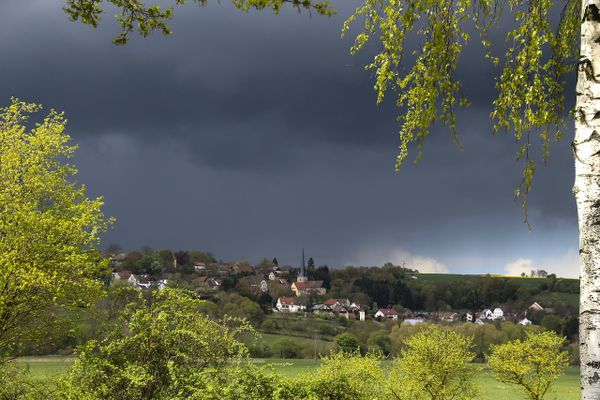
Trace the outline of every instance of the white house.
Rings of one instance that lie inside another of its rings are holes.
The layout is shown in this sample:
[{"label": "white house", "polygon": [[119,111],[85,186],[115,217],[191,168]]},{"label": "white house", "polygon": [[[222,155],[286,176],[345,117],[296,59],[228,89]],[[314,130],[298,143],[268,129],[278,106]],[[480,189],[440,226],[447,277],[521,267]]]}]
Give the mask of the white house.
[{"label": "white house", "polygon": [[473,314],[469,313],[466,313],[466,321],[469,322],[473,322]]},{"label": "white house", "polygon": [[396,310],[390,309],[380,309],[375,313],[374,317],[377,318],[384,318],[388,319],[397,320],[399,316],[399,314]]},{"label": "white house", "polygon": [[359,312],[359,320],[361,321],[365,321],[365,317],[366,315],[365,311],[361,310]]},{"label": "white house", "polygon": [[306,308],[305,306],[298,303],[296,298],[292,297],[279,297],[277,301],[276,307],[278,311],[283,312],[297,312],[301,310],[305,310]]},{"label": "white house", "polygon": [[167,286],[168,280],[166,279],[162,279],[156,282],[156,286],[158,290],[162,290],[166,288]]},{"label": "white house", "polygon": [[493,318],[491,319],[495,320],[504,319],[504,313],[502,309],[498,307],[494,309],[493,314]]},{"label": "white house", "polygon": [[112,272],[111,274],[111,278],[113,282],[113,283],[120,280],[124,280],[127,281],[131,275],[132,274],[128,271],[123,271],[119,272]]},{"label": "white house", "polygon": [[479,318],[479,319],[484,320],[493,320],[493,312],[489,309],[485,309],[480,313]]},{"label": "white house", "polygon": [[132,274],[128,277],[127,282],[129,284],[137,287],[138,281],[137,277],[133,274]]},{"label": "white house", "polygon": [[206,266],[204,262],[196,261],[194,263],[194,267],[195,271],[200,272],[202,272],[206,270]]},{"label": "white house", "polygon": [[525,326],[533,324],[531,323],[533,322],[526,318],[524,318],[518,322],[519,324]]},{"label": "white house", "polygon": [[260,285],[260,290],[263,294],[264,293],[268,292],[268,285],[266,281],[267,280],[261,280]]},{"label": "white house", "polygon": [[135,275],[133,275],[129,278],[131,279],[132,277],[136,280],[136,284],[139,288],[143,289],[147,289],[150,288],[151,284],[151,283],[147,277],[145,276]]}]

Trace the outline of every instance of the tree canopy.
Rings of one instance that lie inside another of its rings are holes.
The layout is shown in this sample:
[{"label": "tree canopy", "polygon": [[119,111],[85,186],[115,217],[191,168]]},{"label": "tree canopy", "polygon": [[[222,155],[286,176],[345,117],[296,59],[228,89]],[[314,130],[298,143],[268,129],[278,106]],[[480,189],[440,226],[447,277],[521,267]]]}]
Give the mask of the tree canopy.
[{"label": "tree canopy", "polygon": [[[96,28],[100,23],[106,7],[112,6],[118,10],[115,17],[122,31],[112,41],[119,46],[127,43],[130,33],[137,33],[145,37],[154,31],[158,31],[166,35],[172,34],[169,23],[174,11],[173,7],[164,8],[160,5],[149,5],[143,0],[67,0],[65,11],[73,21],[78,21]],[[331,15],[335,12],[327,0],[230,0],[234,7],[243,11],[270,9],[277,14],[287,4],[299,10],[304,9],[325,15]],[[178,6],[186,5],[187,0],[173,0],[172,3]],[[205,6],[209,0],[193,0],[194,3],[200,6]]]},{"label": "tree canopy", "polygon": [[518,385],[530,400],[542,400],[554,382],[563,372],[568,363],[568,357],[567,352],[561,350],[566,340],[552,332],[542,332],[536,333],[530,332],[524,341],[519,340],[491,347],[492,353],[488,358],[488,363],[493,370],[496,379],[502,382]]},{"label": "tree canopy", "polygon": [[[487,59],[494,65],[502,67],[495,81],[498,94],[493,103],[492,119],[494,132],[502,130],[512,131],[519,146],[517,158],[523,161],[523,177],[515,192],[516,197],[521,197],[526,211],[527,194],[532,187],[534,173],[540,160],[545,161],[549,154],[549,146],[552,139],[558,140],[563,136],[564,120],[564,92],[567,74],[573,71],[578,50],[580,22],[579,14],[580,0],[553,1],[513,0],[366,0],[344,24],[343,34],[348,33],[351,25],[360,19],[365,20],[350,50],[353,54],[364,49],[369,40],[377,41],[380,48],[365,68],[374,72],[378,104],[382,102],[387,93],[395,93],[400,125],[400,145],[395,167],[399,170],[408,157],[411,144],[417,146],[416,162],[421,158],[425,139],[430,135],[432,126],[437,122],[447,127],[454,141],[459,145],[459,132],[456,109],[471,105],[463,90],[464,84],[456,79],[456,72],[464,47],[472,41],[472,33],[477,31]],[[507,49],[501,59],[489,36],[490,28],[506,14],[513,15],[515,24],[506,34]],[[552,17],[561,6],[559,24],[553,23]],[[410,39],[417,39],[419,43],[411,53]],[[541,151],[534,151],[536,142],[540,145]]]},{"label": "tree canopy", "polygon": [[10,106],[0,109],[0,343],[1,355],[6,355],[17,345],[24,342],[33,342],[43,336],[50,341],[49,333],[58,330],[63,320],[59,312],[50,312],[54,306],[73,307],[84,306],[97,295],[101,285],[99,280],[106,272],[106,261],[102,260],[96,248],[100,236],[112,221],[105,218],[101,210],[103,198],[87,199],[85,187],[73,182],[77,169],[64,161],[72,157],[77,147],[69,144],[71,138],[65,132],[66,121],[63,114],[52,111],[40,122],[28,129],[28,116],[42,110],[40,106],[13,99]]}]

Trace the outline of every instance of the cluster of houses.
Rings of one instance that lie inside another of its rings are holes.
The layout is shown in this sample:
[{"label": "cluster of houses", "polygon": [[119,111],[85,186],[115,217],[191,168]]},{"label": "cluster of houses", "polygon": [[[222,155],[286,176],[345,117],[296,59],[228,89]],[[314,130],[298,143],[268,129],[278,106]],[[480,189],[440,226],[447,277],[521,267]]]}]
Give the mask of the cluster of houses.
[{"label": "cluster of houses", "polygon": [[[276,266],[267,271],[257,271],[255,267],[244,263],[208,265],[201,261],[194,261],[194,270],[199,273],[206,273],[208,267],[220,274],[243,274],[251,292],[256,294],[265,293],[275,287],[291,291],[294,296],[279,296],[273,311],[287,313],[310,312],[317,315],[348,318],[362,321],[366,320],[366,308],[348,299],[338,299],[330,298],[321,303],[307,307],[311,295],[323,296],[327,293],[322,280],[308,280],[303,254],[301,269],[295,281],[290,284],[287,278],[291,271]],[[552,309],[545,309],[537,303],[533,303],[524,314],[513,313],[507,306],[500,306],[475,312],[454,312],[450,311],[440,312],[403,312],[390,308],[379,308],[373,315],[374,319],[400,321],[406,324],[415,325],[429,321],[446,323],[459,322],[468,322],[481,325],[498,321],[510,321],[523,325],[529,325],[533,322],[527,318],[527,312],[534,313],[552,313]],[[160,290],[165,288],[167,284],[167,279],[152,279],[146,275],[137,275],[127,271],[111,273],[113,282],[122,281],[142,289],[148,289],[154,287]],[[222,282],[218,277],[204,275],[193,280],[198,286],[197,290],[217,290],[221,288]],[[535,271],[536,275],[546,271]]]},{"label": "cluster of houses", "polygon": [[130,285],[137,287],[141,289],[148,289],[154,287],[159,290],[163,290],[167,285],[168,279],[161,279],[155,280],[151,279],[146,275],[140,275],[134,274],[128,271],[122,271],[120,272],[113,272],[111,275],[111,282],[124,282]]},{"label": "cluster of houses", "polygon": [[[255,267],[246,263],[235,263],[231,264],[217,263],[207,265],[204,261],[193,261],[193,269],[202,276],[193,279],[198,291],[207,290],[219,290],[223,284],[219,276],[234,274],[241,274],[249,290],[253,294],[267,293],[271,289],[280,289],[293,292],[296,297],[303,297],[313,295],[325,295],[327,291],[322,280],[309,280],[307,276],[303,253],[302,266],[296,281],[290,284],[287,278],[291,272],[290,268],[282,268],[275,266],[267,271],[260,271]],[[112,272],[111,282],[122,281],[142,289],[154,288],[163,289],[166,285],[167,279],[152,280],[148,275],[138,275],[128,271]],[[119,268],[126,254],[120,254],[112,258],[112,263],[114,268]],[[177,269],[177,262],[174,257],[173,267]]]},{"label": "cluster of houses", "polygon": [[307,309],[306,306],[300,297],[287,297],[283,296],[278,298],[275,309],[274,311],[281,312],[295,313],[301,311],[309,311],[316,315],[327,316],[333,316],[344,317],[350,319],[365,320],[365,311],[360,305],[347,299],[327,299],[322,303],[316,304]]},{"label": "cluster of houses", "polygon": [[[500,306],[493,309],[486,309],[476,312],[430,312],[420,311],[408,313],[389,308],[380,308],[373,314],[373,318],[380,321],[384,320],[401,321],[405,324],[414,325],[426,322],[440,322],[444,323],[465,322],[481,325],[498,321],[511,321],[524,326],[531,325],[532,321],[527,318],[527,313],[552,313],[553,309],[545,309],[535,301],[527,310],[524,317],[519,318],[517,314],[510,312],[507,307]],[[287,313],[310,312],[317,315],[338,316],[364,321],[366,317],[364,307],[347,299],[329,299],[322,303],[308,308],[299,297],[279,297],[274,311]]]}]

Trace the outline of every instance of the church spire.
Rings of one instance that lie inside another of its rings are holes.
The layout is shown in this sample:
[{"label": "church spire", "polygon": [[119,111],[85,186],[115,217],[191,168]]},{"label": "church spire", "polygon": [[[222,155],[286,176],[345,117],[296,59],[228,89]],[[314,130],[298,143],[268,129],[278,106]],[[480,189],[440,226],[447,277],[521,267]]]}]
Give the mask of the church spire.
[{"label": "church spire", "polygon": [[306,271],[305,260],[304,247],[302,250],[302,260],[301,275],[304,276],[306,275]]},{"label": "church spire", "polygon": [[297,282],[305,282],[308,280],[306,274],[306,267],[305,262],[304,247],[302,250],[302,262],[300,272],[297,278]]}]

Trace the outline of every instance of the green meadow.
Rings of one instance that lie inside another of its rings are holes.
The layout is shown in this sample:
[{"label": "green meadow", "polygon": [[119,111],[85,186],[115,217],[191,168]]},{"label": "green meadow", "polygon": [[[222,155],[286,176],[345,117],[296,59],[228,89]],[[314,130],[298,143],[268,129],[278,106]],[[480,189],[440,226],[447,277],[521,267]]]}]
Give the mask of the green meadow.
[{"label": "green meadow", "polygon": [[[44,356],[42,357],[27,357],[19,358],[15,363],[24,368],[28,368],[33,378],[37,380],[49,379],[65,372],[73,361],[73,357],[55,356]],[[477,380],[481,393],[481,400],[523,399],[527,398],[519,390],[511,386],[497,382],[487,368],[476,365],[483,370],[477,374]],[[549,400],[578,400],[580,395],[579,380],[579,369],[575,367],[569,367],[553,387],[551,391],[544,399]],[[257,365],[265,365],[269,364],[280,374],[287,377],[293,377],[304,372],[309,372],[320,365],[320,361],[307,359],[254,359],[253,362]]]}]

